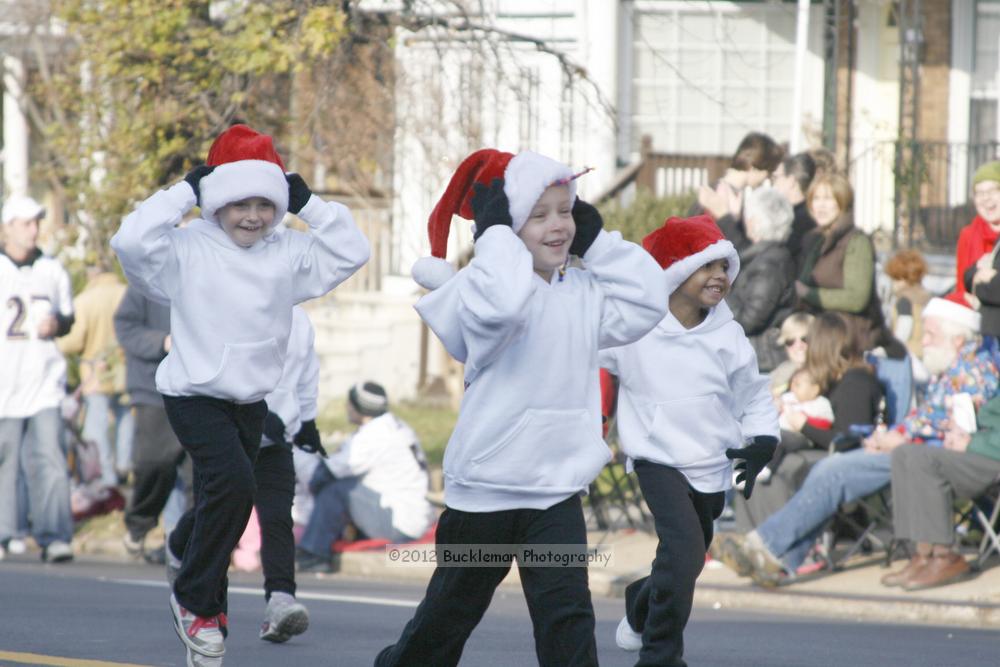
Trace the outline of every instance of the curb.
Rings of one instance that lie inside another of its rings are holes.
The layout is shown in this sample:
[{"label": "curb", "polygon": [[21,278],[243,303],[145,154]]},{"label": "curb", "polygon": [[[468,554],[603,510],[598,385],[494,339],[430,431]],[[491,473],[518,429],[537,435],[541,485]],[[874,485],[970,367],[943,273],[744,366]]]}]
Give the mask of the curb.
[{"label": "curb", "polygon": [[[858,621],[865,620],[896,624],[906,623],[926,624],[995,630],[1000,627],[1000,605],[983,595],[979,600],[899,596],[802,590],[795,590],[790,586],[768,589],[749,584],[731,584],[699,580],[694,597],[695,607],[714,609],[753,609],[797,616],[805,615]],[[433,564],[392,565],[384,551],[369,552],[350,552],[341,554],[339,571],[332,574],[298,575],[304,579],[313,576],[323,581],[342,576],[390,582],[404,582],[426,584],[434,570]],[[622,600],[627,584],[649,573],[647,569],[614,573],[600,567],[591,567],[588,577],[592,595]],[[91,540],[78,553],[118,559],[129,559],[119,539],[103,538]],[[520,588],[520,578],[515,564],[500,586]]]},{"label": "curb", "polygon": [[903,599],[888,596],[773,590],[716,584],[698,584],[695,593],[695,605],[703,607],[745,609],[751,608],[799,615],[803,614],[857,620],[870,620],[897,624],[902,623],[930,624],[988,629],[997,629],[1000,625],[1000,606],[992,603],[963,600],[943,600],[924,598]]}]

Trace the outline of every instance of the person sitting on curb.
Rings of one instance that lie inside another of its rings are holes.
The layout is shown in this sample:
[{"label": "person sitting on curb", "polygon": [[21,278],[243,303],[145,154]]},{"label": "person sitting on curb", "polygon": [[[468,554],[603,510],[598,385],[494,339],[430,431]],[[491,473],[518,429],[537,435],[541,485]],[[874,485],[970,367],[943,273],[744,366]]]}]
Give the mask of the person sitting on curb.
[{"label": "person sitting on curb", "polygon": [[941,446],[944,437],[950,399],[958,393],[968,393],[977,407],[994,396],[998,383],[998,374],[990,353],[980,348],[978,335],[979,313],[942,298],[933,298],[923,310],[923,338],[924,362],[932,376],[923,401],[902,422],[888,430],[880,430],[864,440],[862,448],[826,457],[813,467],[801,488],[784,507],[743,537],[732,535],[720,548],[720,557],[730,568],[764,586],[776,586],[786,574],[794,574],[803,563],[812,545],[839,505],[857,500],[871,494],[891,482],[891,452],[903,444]]},{"label": "person sitting on curb", "polygon": [[954,413],[942,448],[922,447],[900,447],[892,453],[892,481],[894,534],[897,539],[908,540],[915,545],[910,560],[902,570],[888,574],[880,580],[884,586],[899,586],[908,591],[920,590],[955,582],[970,576],[970,568],[964,557],[955,549],[953,504],[956,499],[974,499],[987,491],[1000,475],[1000,398],[993,398],[980,409],[978,431],[972,418],[965,425]]},{"label": "person sitting on curb", "polygon": [[353,523],[366,537],[387,539],[393,542],[405,542],[417,539],[427,531],[433,520],[433,508],[426,498],[429,482],[426,461],[416,435],[410,427],[391,413],[384,388],[372,381],[355,384],[349,391],[346,408],[348,420],[359,428],[336,452],[320,461],[313,474],[309,486],[314,498],[314,507],[299,546],[297,569],[302,572],[329,572],[333,570],[331,544],[341,537],[348,523]]}]

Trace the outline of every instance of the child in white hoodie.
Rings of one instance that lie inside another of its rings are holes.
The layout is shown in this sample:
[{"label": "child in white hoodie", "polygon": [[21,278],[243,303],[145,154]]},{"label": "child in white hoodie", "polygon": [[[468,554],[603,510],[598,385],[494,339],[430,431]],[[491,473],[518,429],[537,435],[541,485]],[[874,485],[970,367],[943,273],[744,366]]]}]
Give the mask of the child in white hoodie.
[{"label": "child in white hoodie", "polygon": [[772,456],[779,435],[778,418],[766,377],[759,375],[754,350],[724,300],[739,271],[739,255],[709,216],[699,216],[687,219],[671,218],[644,239],[643,245],[664,269],[659,278],[669,291],[669,311],[655,329],[636,343],[600,352],[600,365],[618,378],[617,425],[622,449],[637,475],[645,499],[653,515],[659,542],[650,575],[634,582],[626,588],[626,615],[618,626],[616,641],[622,649],[641,650],[637,666],[683,666],[683,631],[691,611],[695,581],[702,568],[713,533],[713,522],[723,511],[726,490],[731,486],[731,459],[737,459],[738,480],[745,481],[744,494],[749,499],[756,476]]},{"label": "child in white hoodie", "polygon": [[[193,463],[195,506],[182,517],[167,544],[168,571],[176,574],[170,601],[175,630],[187,648],[189,665],[221,665],[227,624],[227,567],[252,510],[255,487],[253,470],[267,409],[264,397],[277,386],[283,368],[292,321],[292,305],[326,293],[362,267],[369,257],[369,245],[345,206],[315,197],[298,174],[287,174],[270,138],[242,124],[224,130],[211,146],[206,164],[195,168],[182,181],[151,196],[126,217],[111,242],[130,284],[153,300],[170,303],[171,345],[155,376],[171,426]],[[297,214],[311,228],[308,234],[287,229],[280,223],[286,211]],[[202,215],[182,229],[176,226],[197,203]]]},{"label": "child in white hoodie", "polygon": [[[611,456],[601,437],[597,356],[598,348],[632,342],[650,330],[663,316],[667,298],[657,265],[641,248],[605,231],[596,208],[575,199],[574,177],[567,166],[527,150],[516,155],[485,148],[464,160],[429,219],[432,255],[444,258],[452,213],[475,219],[475,258],[456,275],[442,259],[423,258],[414,266],[414,279],[433,290],[416,304],[417,311],[454,357],[465,364],[466,393],[444,457],[445,505],[436,533],[439,561],[422,603],[396,643],[378,654],[376,666],[449,666],[458,664],[465,642],[486,611],[494,591],[510,570],[510,562],[489,567],[447,567],[441,558],[458,545],[564,545],[567,552],[583,553],[587,539],[580,497]],[[537,658],[544,666],[597,665],[594,623],[585,567],[547,567],[519,560],[519,573],[533,623]],[[566,267],[569,253],[582,257],[586,270]]]}]

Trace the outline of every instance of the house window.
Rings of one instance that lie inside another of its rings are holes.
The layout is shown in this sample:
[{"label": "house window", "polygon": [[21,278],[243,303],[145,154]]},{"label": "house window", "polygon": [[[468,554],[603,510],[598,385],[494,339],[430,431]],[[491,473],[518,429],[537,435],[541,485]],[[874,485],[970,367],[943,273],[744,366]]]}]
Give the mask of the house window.
[{"label": "house window", "polygon": [[[632,14],[631,116],[629,127],[629,151],[638,152],[642,135],[651,135],[657,152],[729,155],[748,131],[765,131],[780,141],[788,138],[793,93],[796,23],[796,5],[787,3],[741,3],[637,2]],[[815,53],[821,43],[817,38],[821,8],[813,8],[810,42],[816,64],[822,65]],[[809,68],[807,78],[814,75]]]},{"label": "house window", "polygon": [[976,144],[997,140],[997,102],[998,96],[997,79],[1000,56],[997,45],[1000,38],[1000,0],[979,0],[976,4],[975,33],[975,44],[971,85],[970,116],[970,143]]}]

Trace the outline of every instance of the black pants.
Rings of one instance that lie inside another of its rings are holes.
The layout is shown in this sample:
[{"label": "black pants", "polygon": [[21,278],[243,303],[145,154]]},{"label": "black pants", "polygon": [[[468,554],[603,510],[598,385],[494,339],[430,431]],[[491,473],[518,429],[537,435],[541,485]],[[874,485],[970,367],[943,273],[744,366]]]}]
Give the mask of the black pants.
[{"label": "black pants", "polygon": [[261,534],[261,560],[264,577],[265,597],[269,600],[273,591],[278,591],[294,595],[296,591],[294,571],[295,548],[291,510],[294,495],[295,477],[292,451],[289,445],[283,443],[261,447],[253,470],[257,489],[255,502]]},{"label": "black pants", "polygon": [[626,615],[632,628],[643,635],[643,645],[636,666],[683,666],[683,632],[691,612],[696,580],[704,565],[705,555],[713,536],[713,522],[722,512],[725,501],[724,492],[702,493],[692,488],[683,474],[674,468],[638,459],[635,468],[643,495],[653,515],[658,539],[658,544],[650,575],[631,583],[626,589]]},{"label": "black pants", "polygon": [[174,593],[181,605],[198,616],[211,617],[227,611],[227,573],[232,553],[244,531],[253,506],[255,490],[253,468],[262,435],[263,422],[267,409],[264,400],[246,405],[208,397],[165,397],[165,407],[171,426],[193,463],[195,504],[181,518],[169,539],[170,550],[184,562],[174,585]]},{"label": "black pants", "polygon": [[[486,567],[439,567],[432,575],[424,598],[396,644],[385,648],[375,660],[376,667],[450,667],[458,664],[465,643],[487,609],[496,588],[508,573],[510,566]],[[594,633],[595,623],[586,567],[519,567],[522,586],[533,625],[536,653],[541,667],[565,667],[598,664]],[[526,509],[479,513],[446,509],[440,518],[436,534],[437,544],[586,544],[587,537],[580,498],[575,495],[545,510]]]},{"label": "black pants", "polygon": [[[165,409],[161,406],[147,405],[135,405],[135,434],[133,450],[133,460],[135,480],[133,494],[124,516],[125,524],[132,538],[139,540],[155,527],[173,489],[177,478],[177,469],[185,457],[184,450],[170,426]],[[190,478],[185,485],[190,502],[192,496]]]}]

